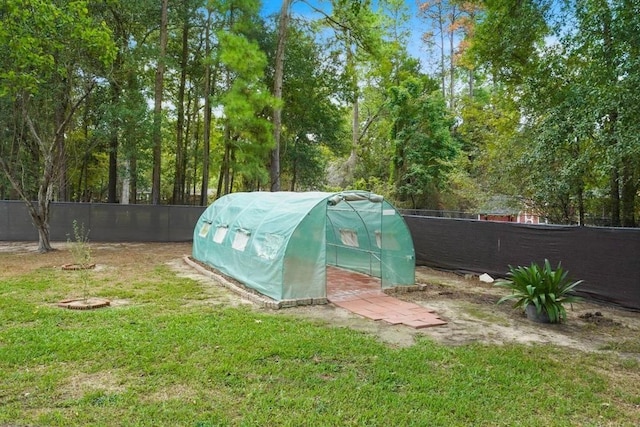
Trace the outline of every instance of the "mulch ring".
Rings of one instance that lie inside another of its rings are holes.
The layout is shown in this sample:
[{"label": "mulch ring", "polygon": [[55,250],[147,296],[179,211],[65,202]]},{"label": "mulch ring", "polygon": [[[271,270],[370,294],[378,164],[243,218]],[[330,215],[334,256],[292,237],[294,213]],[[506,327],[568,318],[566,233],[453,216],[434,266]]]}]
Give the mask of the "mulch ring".
[{"label": "mulch ring", "polygon": [[105,307],[110,306],[111,302],[108,300],[101,298],[77,298],[73,299],[69,299],[63,300],[57,303],[58,307],[70,309],[75,310],[88,310],[101,308]]}]

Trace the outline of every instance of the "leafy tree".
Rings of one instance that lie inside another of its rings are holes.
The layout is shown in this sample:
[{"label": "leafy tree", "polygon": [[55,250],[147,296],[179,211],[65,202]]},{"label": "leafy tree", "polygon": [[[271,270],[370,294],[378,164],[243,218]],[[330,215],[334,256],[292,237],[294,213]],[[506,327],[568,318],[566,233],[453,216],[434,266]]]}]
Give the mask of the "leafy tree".
[{"label": "leafy tree", "polygon": [[396,191],[400,201],[410,200],[412,208],[438,208],[438,192],[445,188],[447,174],[452,166],[452,160],[457,156],[458,148],[449,131],[452,121],[446,110],[444,100],[441,95],[433,93],[433,81],[426,79],[408,79],[399,86],[391,88],[391,101],[394,120],[391,135],[394,144],[393,175]]},{"label": "leafy tree", "polygon": [[370,60],[362,70],[360,79],[359,128],[356,152],[358,160],[354,176],[360,188],[371,189],[388,197],[393,193],[388,186],[391,170],[389,166],[389,160],[393,155],[394,148],[388,134],[394,120],[391,113],[390,93],[389,88],[400,85],[407,79],[422,74],[419,61],[409,55],[406,48],[409,35],[408,8],[404,1],[388,0],[377,3],[379,7],[380,33],[385,41],[377,46],[377,55]]},{"label": "leafy tree", "polygon": [[449,203],[451,209],[472,210],[498,195],[518,194],[519,188],[515,185],[521,179],[522,171],[514,167],[514,161],[520,157],[522,151],[526,149],[527,143],[517,134],[521,116],[518,106],[506,92],[495,89],[491,91],[479,87],[475,92],[475,96],[463,99],[458,123],[455,127],[453,135],[460,145],[460,156],[456,161],[457,166],[452,179],[452,199]]},{"label": "leafy tree", "polygon": [[371,1],[367,0],[352,1],[348,0],[332,0],[330,13],[315,9],[323,14],[323,24],[333,32],[333,38],[329,39],[331,52],[335,60],[343,64],[340,74],[343,82],[341,91],[336,94],[337,98],[351,106],[351,151],[349,156],[336,174],[341,176],[341,185],[347,184],[353,181],[355,171],[358,161],[358,148],[361,138],[361,128],[360,105],[361,95],[360,84],[367,67],[378,59],[382,57],[382,47],[385,43],[382,30],[382,13],[375,11]]},{"label": "leafy tree", "polygon": [[328,158],[337,155],[344,155],[348,150],[345,117],[345,110],[332,99],[340,87],[339,76],[336,72],[335,64],[323,55],[321,47],[315,43],[311,34],[307,34],[297,22],[293,22],[289,29],[287,59],[284,65],[282,127],[282,182],[292,191],[302,188],[307,189],[320,189],[325,180],[325,171]]},{"label": "leafy tree", "polygon": [[419,10],[422,18],[429,22],[432,29],[428,31],[423,35],[423,39],[429,44],[436,44],[439,51],[439,58],[438,73],[440,76],[442,95],[448,102],[449,107],[453,110],[455,105],[455,98],[454,100],[456,81],[455,83],[456,72],[455,55],[457,47],[456,42],[460,32],[464,28],[462,24],[466,15],[465,10],[475,10],[470,7],[465,8],[461,2],[448,0],[432,0],[428,1],[419,2]]},{"label": "leafy tree", "polygon": [[168,32],[168,0],[162,0],[160,29],[159,36],[159,54],[157,60],[154,94],[153,136],[153,166],[151,200],[153,204],[160,204],[162,141],[161,131],[162,125],[162,106],[166,52]]},{"label": "leafy tree", "polygon": [[[273,95],[278,102],[282,100],[282,92],[285,54],[286,48],[288,28],[290,17],[290,12],[291,0],[283,0],[278,22],[278,32],[276,50],[274,62]],[[282,128],[281,118],[282,114],[281,106],[277,102],[273,110],[274,148],[271,154],[271,164],[270,168],[271,184],[271,191],[280,191],[280,144]]]},{"label": "leafy tree", "polygon": [[[93,176],[94,181],[108,181],[106,202],[136,203],[139,184],[143,187],[150,187],[145,181],[146,167],[138,168],[147,162],[146,156],[152,156],[151,141],[152,116],[147,100],[147,91],[152,78],[145,70],[157,55],[152,44],[154,40],[151,36],[160,21],[161,9],[155,0],[143,0],[132,2],[117,0],[110,0],[101,2],[92,2],[91,7],[95,14],[101,17],[112,31],[117,53],[107,77],[108,85],[92,98],[91,111],[82,118],[90,118],[91,122],[82,124],[91,140],[91,153],[98,149],[108,155],[108,165],[103,170],[108,171],[108,177]],[[93,189],[93,193],[101,194],[101,189]],[[118,198],[118,185],[121,185],[121,194]]]},{"label": "leafy tree", "polygon": [[638,136],[635,116],[638,103],[636,92],[630,88],[637,84],[638,56],[637,31],[639,20],[634,2],[609,2],[602,0],[581,0],[562,3],[563,7],[549,8],[551,2],[494,0],[485,2],[486,11],[469,43],[468,58],[474,58],[477,65],[487,67],[497,83],[504,85],[511,97],[518,102],[522,117],[515,126],[519,137],[505,140],[504,145],[521,146],[513,163],[520,170],[519,195],[529,198],[551,218],[557,221],[584,223],[588,206],[602,205],[593,199],[607,193],[612,225],[632,226],[636,224],[638,177]]},{"label": "leafy tree", "polygon": [[[86,1],[65,2],[61,4],[34,0],[6,0],[0,7],[0,99],[14,113],[3,116],[8,135],[0,140],[0,168],[22,200],[27,204],[32,220],[39,233],[38,251],[45,252],[52,250],[49,237],[49,203],[53,198],[56,179],[64,160],[64,136],[77,109],[97,84],[95,76],[101,72],[100,66],[111,64],[116,54],[110,31],[103,22],[97,22],[90,16]],[[26,170],[37,172],[37,183],[23,180]],[[33,194],[37,194],[37,202],[33,201]]]},{"label": "leafy tree", "polygon": [[178,58],[180,76],[178,86],[178,92],[176,98],[176,143],[174,148],[175,156],[173,180],[173,191],[171,199],[173,204],[180,204],[184,203],[186,190],[187,148],[186,140],[187,136],[185,134],[188,130],[185,124],[186,115],[188,114],[188,105],[185,105],[187,96],[187,86],[191,49],[190,43],[192,28],[196,14],[195,9],[199,6],[187,0],[184,0],[181,5],[180,16],[180,34],[177,38],[180,40],[179,59]]},{"label": "leafy tree", "polygon": [[272,130],[271,123],[265,113],[275,102],[264,81],[264,74],[267,63],[267,59],[256,40],[258,30],[261,26],[257,19],[258,3],[254,0],[246,0],[235,4],[231,4],[229,9],[220,11],[226,18],[225,28],[217,33],[218,47],[217,56],[224,76],[223,85],[217,99],[223,109],[224,115],[222,120],[224,128],[223,147],[223,155],[218,183],[218,197],[233,191],[235,182],[246,189],[263,186],[268,181],[268,173],[264,168],[264,161],[272,148]]},{"label": "leafy tree", "polygon": [[583,0],[575,2],[575,14],[578,29],[566,38],[576,56],[589,58],[581,69],[583,91],[589,95],[585,100],[591,108],[592,114],[588,119],[599,125],[595,134],[598,147],[604,154],[605,163],[599,166],[609,171],[609,200],[612,225],[636,226],[636,195],[638,187],[638,138],[635,112],[639,101],[637,91],[632,89],[637,82],[638,62],[639,53],[637,28],[640,24],[636,2],[623,1],[610,3],[602,0]]},{"label": "leafy tree", "polygon": [[545,19],[548,8],[544,1],[530,0],[488,0],[483,2],[485,7],[483,18],[476,26],[468,48],[467,54],[474,58],[476,63],[484,65],[495,82],[505,82],[511,84],[521,83],[535,63],[538,49],[543,45],[545,36],[549,34],[549,28]]}]

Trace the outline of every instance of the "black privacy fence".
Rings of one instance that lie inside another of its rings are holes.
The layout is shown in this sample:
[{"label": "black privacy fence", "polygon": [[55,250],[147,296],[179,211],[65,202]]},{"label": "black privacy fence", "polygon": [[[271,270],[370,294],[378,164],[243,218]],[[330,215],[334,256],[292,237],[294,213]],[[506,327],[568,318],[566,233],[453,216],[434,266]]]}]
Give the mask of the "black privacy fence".
[{"label": "black privacy fence", "polygon": [[[527,265],[548,259],[554,267],[560,262],[574,280],[584,279],[579,292],[586,297],[640,311],[640,229],[537,225],[404,215],[412,236],[416,254],[416,264],[459,272],[487,273],[495,277],[503,277],[510,266]],[[186,242],[192,240],[195,224],[206,207],[186,206],[125,205],[94,203],[52,203],[50,229],[52,242],[73,239],[73,221],[89,230],[89,240],[99,242]],[[0,241],[37,241],[38,236],[24,203],[17,201],[0,201]]]},{"label": "black privacy fence", "polygon": [[529,265],[533,262],[542,263],[547,258],[554,268],[559,261],[572,279],[585,281],[578,289],[583,296],[640,311],[640,229],[566,226],[532,225],[512,223],[434,218],[428,217],[404,216],[413,237],[417,264],[442,269],[462,272],[487,273],[495,277],[503,277],[510,266]]},{"label": "black privacy fence", "polygon": [[[62,241],[73,240],[73,221],[88,231],[90,241],[105,242],[183,242],[192,240],[194,227],[205,207],[166,205],[129,205],[98,203],[73,203],[55,202],[51,204],[50,235],[52,241]],[[0,241],[37,241],[38,235],[24,202],[12,201],[0,201]]]}]

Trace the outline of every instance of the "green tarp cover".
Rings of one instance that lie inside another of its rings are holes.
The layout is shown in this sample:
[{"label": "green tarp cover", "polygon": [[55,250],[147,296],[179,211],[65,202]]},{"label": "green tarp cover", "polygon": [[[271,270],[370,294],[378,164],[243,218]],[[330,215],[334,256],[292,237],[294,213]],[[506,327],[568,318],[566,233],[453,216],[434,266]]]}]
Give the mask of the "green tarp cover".
[{"label": "green tarp cover", "polygon": [[252,192],[229,194],[218,199],[205,210],[194,229],[193,257],[250,287],[276,300],[319,298],[326,298],[326,265],[332,265],[365,273],[380,278],[382,287],[413,285],[415,281],[415,261],[412,238],[402,216],[380,196],[366,192]]}]

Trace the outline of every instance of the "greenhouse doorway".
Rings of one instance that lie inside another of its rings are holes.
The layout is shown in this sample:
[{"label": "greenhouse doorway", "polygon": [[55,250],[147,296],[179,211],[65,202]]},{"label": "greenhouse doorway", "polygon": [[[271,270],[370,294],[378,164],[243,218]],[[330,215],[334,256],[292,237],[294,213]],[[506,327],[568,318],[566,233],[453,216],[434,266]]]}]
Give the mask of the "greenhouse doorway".
[{"label": "greenhouse doorway", "polygon": [[[388,288],[400,285],[414,285],[415,271],[413,242],[403,218],[383,197],[372,193],[358,192],[342,192],[327,199],[326,216],[326,260],[327,268],[332,267],[354,271],[378,279],[379,288]],[[358,284],[364,280],[354,279]],[[332,277],[328,272],[327,281]]]}]

